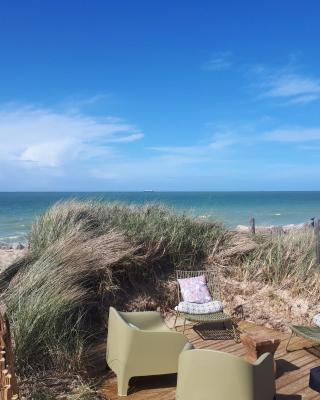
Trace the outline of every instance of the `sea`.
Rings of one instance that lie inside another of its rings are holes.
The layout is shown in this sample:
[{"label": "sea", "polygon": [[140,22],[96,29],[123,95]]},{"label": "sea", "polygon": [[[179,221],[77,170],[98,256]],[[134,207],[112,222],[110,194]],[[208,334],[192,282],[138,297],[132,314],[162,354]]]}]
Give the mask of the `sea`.
[{"label": "sea", "polygon": [[49,207],[59,201],[71,199],[87,200],[92,199],[109,202],[119,202],[129,204],[162,203],[180,213],[184,213],[203,220],[220,221],[231,229],[239,225],[248,225],[250,218],[254,217],[257,225],[265,226],[276,225],[298,224],[309,222],[312,217],[320,217],[320,191],[314,192],[304,192],[300,191],[294,192],[214,192],[161,192],[148,191],[144,192],[15,192],[0,192],[0,243],[12,244],[27,243],[27,236],[33,221]]}]

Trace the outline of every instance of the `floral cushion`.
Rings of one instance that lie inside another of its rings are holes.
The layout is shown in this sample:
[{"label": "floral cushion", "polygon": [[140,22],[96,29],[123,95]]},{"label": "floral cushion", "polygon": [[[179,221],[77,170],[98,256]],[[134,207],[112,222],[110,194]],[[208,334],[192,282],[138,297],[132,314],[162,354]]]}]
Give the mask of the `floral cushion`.
[{"label": "floral cushion", "polygon": [[179,305],[175,307],[175,310],[183,313],[192,314],[207,314],[224,311],[223,310],[223,304],[219,301],[212,301],[205,303],[200,304],[183,301],[179,303]]},{"label": "floral cushion", "polygon": [[314,316],[313,319],[313,323],[318,326],[320,327],[320,314],[318,314]]},{"label": "floral cushion", "polygon": [[183,299],[185,302],[198,303],[206,303],[212,301],[212,298],[208,289],[205,275],[201,275],[199,276],[190,278],[182,279],[178,279]]}]

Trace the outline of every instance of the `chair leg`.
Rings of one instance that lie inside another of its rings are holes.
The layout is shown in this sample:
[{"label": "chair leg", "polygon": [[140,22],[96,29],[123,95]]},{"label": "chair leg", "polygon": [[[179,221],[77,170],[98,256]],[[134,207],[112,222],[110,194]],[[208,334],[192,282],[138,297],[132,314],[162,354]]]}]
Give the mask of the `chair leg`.
[{"label": "chair leg", "polygon": [[130,377],[127,374],[123,373],[118,375],[117,376],[118,394],[118,396],[127,396],[127,395],[129,384]]},{"label": "chair leg", "polygon": [[286,352],[292,352],[297,350],[289,350],[289,345],[291,340],[294,335],[294,332],[291,332],[291,334],[286,346]]},{"label": "chair leg", "polygon": [[176,310],[176,315],[174,323],[174,328],[176,331],[176,324],[179,312],[177,311]]},{"label": "chair leg", "polygon": [[236,327],[234,323],[232,321],[232,326],[234,338],[235,343],[239,343],[241,342],[239,338],[238,337]]},{"label": "chair leg", "polygon": [[184,318],[183,331],[183,335],[185,331],[186,319],[186,318]]}]

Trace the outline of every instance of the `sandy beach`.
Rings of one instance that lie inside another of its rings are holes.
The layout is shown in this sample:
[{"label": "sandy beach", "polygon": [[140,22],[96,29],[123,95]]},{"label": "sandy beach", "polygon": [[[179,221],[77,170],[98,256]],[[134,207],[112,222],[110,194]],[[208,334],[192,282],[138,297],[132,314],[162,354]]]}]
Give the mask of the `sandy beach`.
[{"label": "sandy beach", "polygon": [[25,249],[19,250],[21,249],[0,249],[0,271],[2,271],[4,269],[14,261],[20,257],[24,254],[26,250]]}]

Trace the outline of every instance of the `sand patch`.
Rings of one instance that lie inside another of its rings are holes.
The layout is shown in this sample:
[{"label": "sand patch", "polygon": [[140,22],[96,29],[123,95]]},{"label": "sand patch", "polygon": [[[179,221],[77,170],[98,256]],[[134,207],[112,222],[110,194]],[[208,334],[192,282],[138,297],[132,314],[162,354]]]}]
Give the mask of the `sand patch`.
[{"label": "sand patch", "polygon": [[21,250],[15,249],[0,249],[0,272],[10,265],[12,263],[17,259],[21,257],[25,254],[26,250],[25,249]]}]

